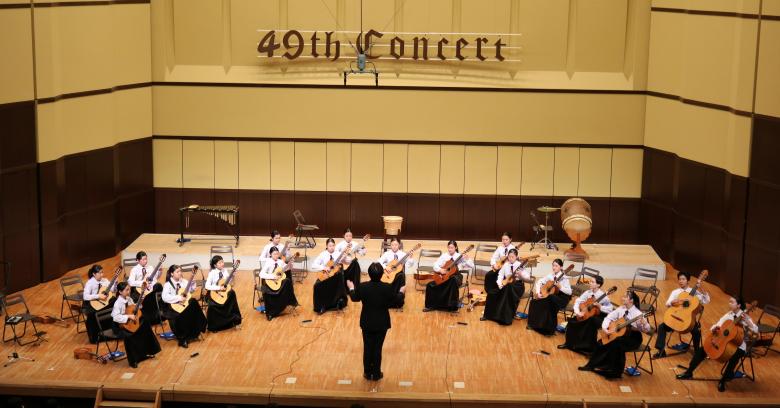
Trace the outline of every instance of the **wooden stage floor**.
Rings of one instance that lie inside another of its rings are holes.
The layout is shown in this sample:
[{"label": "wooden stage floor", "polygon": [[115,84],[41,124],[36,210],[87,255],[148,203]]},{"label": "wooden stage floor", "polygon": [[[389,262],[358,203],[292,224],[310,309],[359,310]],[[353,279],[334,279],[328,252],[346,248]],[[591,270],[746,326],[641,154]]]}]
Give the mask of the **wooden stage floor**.
[{"label": "wooden stage floor", "polygon": [[[74,360],[73,349],[87,345],[86,334],[76,334],[73,324],[68,328],[46,325],[39,326],[49,334],[40,346],[15,347],[12,343],[3,343],[1,353],[17,352],[36,361],[22,361],[0,369],[0,393],[92,397],[99,386],[136,392],[162,390],[163,401],[244,403],[304,406],[349,406],[356,401],[366,406],[570,406],[721,406],[750,405],[777,406],[780,402],[780,355],[772,353],[755,361],[757,382],[741,379],[730,382],[726,393],[717,393],[715,381],[676,381],[677,364],[687,365],[690,355],[674,356],[655,362],[655,374],[608,381],[595,374],[579,372],[576,368],[586,362],[583,356],[556,348],[564,336],[544,337],[526,329],[526,321],[517,320],[508,328],[480,319],[481,307],[470,313],[464,309],[455,314],[440,312],[422,313],[424,294],[415,290],[411,277],[407,277],[408,290],[405,310],[391,312],[393,323],[384,347],[383,381],[370,383],[362,378],[362,345],[359,324],[360,305],[351,303],[342,313],[330,312],[318,317],[311,309],[314,273],[294,288],[302,307],[270,322],[252,307],[252,281],[250,271],[242,269],[235,287],[245,321],[240,329],[204,335],[204,340],[192,343],[188,349],[177,348],[176,341],[161,341],[162,353],[132,370],[125,361],[104,365],[88,360]],[[51,281],[23,291],[33,313],[58,315],[61,293],[58,281]],[[726,311],[727,295],[711,284],[704,283],[714,299],[704,312],[703,323],[706,328]],[[697,377],[717,378],[721,365],[707,360],[696,373]],[[670,278],[659,283],[663,300],[676,285]],[[608,279],[607,284],[625,288],[631,281]],[[119,263],[120,256],[101,262],[109,270]],[[87,266],[69,273],[86,275]],[[549,352],[550,356],[537,353],[541,350]]]}]

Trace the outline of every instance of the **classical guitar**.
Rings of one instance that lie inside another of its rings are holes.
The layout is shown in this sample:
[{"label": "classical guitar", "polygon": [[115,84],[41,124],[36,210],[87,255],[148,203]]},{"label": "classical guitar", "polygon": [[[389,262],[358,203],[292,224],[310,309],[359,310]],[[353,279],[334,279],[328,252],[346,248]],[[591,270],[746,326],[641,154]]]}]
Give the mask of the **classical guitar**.
[{"label": "classical guitar", "polygon": [[143,292],[150,293],[153,289],[154,283],[158,280],[161,267],[167,256],[166,254],[162,254],[159,259],[158,263],[152,272],[142,277],[142,279],[145,279],[143,285],[135,288],[136,292],[140,294]]},{"label": "classical guitar", "polygon": [[106,300],[95,299],[90,302],[91,307],[96,311],[102,310],[104,308],[109,304],[111,299],[116,296],[114,290],[116,282],[119,276],[123,269],[121,266],[117,267],[113,276],[111,280],[108,285],[99,287],[98,293],[106,296]]},{"label": "classical guitar", "polygon": [[[502,287],[504,287],[515,282],[517,278],[514,273],[502,280]],[[518,269],[519,270],[523,268],[530,262],[534,260],[540,256],[539,254],[534,254],[524,259]],[[533,282],[530,280],[522,280],[528,283]]]},{"label": "classical guitar", "polygon": [[540,294],[537,299],[543,299],[549,296],[558,292],[559,288],[557,287],[557,283],[567,275],[570,271],[574,269],[574,264],[570,264],[565,270],[561,270],[558,274],[555,275],[553,280],[546,283],[540,287]]},{"label": "classical guitar", "polygon": [[51,324],[62,327],[67,328],[69,327],[69,324],[63,319],[52,316],[47,314],[47,315],[32,315],[33,322],[38,323],[47,324]]},{"label": "classical guitar", "polygon": [[176,294],[183,298],[180,302],[171,304],[171,308],[177,313],[182,313],[187,307],[192,296],[192,292],[195,282],[195,275],[198,270],[198,265],[194,265],[191,278],[186,287],[180,287]]},{"label": "classical guitar", "polygon": [[329,260],[325,267],[318,275],[318,280],[323,281],[337,274],[341,270],[343,266],[342,262],[346,254],[351,250],[352,245],[353,244],[349,243],[343,252],[334,260]]},{"label": "classical guitar", "polygon": [[448,261],[441,267],[442,273],[434,273],[432,277],[435,285],[440,285],[449,280],[453,276],[460,273],[458,266],[463,259],[464,255],[473,249],[475,245],[470,245],[461,253],[460,253],[457,259],[452,259]]},{"label": "classical guitar", "polygon": [[585,302],[580,305],[580,310],[583,316],[576,316],[577,321],[583,321],[591,318],[600,314],[601,312],[601,306],[600,301],[616,291],[618,287],[614,286],[597,298],[592,297],[588,298]]},{"label": "classical guitar", "polygon": [[[500,270],[507,259],[507,255],[505,255],[500,257],[498,261],[496,262],[496,266],[495,271],[499,271]],[[520,242],[515,248],[519,251],[519,248],[524,245],[524,242]]]},{"label": "classical guitar", "polygon": [[627,332],[630,325],[639,320],[652,314],[652,311],[648,311],[629,320],[621,318],[609,324],[610,334],[608,334],[603,330],[600,329],[598,333],[598,340],[600,340],[603,345],[605,345],[620,337],[624,336]]},{"label": "classical guitar", "polygon": [[408,252],[400,259],[395,259],[391,260],[385,268],[382,276],[381,281],[385,283],[392,283],[397,275],[403,271],[407,260],[414,252],[421,247],[421,243],[418,243]]},{"label": "classical guitar", "polygon": [[721,326],[714,331],[710,331],[704,336],[703,347],[708,357],[712,360],[716,360],[722,362],[727,362],[740,346],[744,340],[744,329],[742,325],[743,318],[753,310],[757,306],[758,302],[754,301],[743,310],[732,320],[728,320]]},{"label": "classical guitar", "polygon": [[[278,267],[272,272],[276,276],[275,279],[264,279],[265,284],[274,292],[278,292],[280,290],[286,279],[286,272],[292,269],[293,265],[293,262],[287,263],[284,269]],[[293,256],[293,259],[298,257],[300,253],[296,252]]]},{"label": "classical guitar", "polygon": [[240,264],[240,259],[236,259],[234,263],[232,270],[229,274],[218,281],[218,285],[225,288],[221,290],[213,290],[209,291],[209,295],[211,300],[218,304],[223,305],[227,301],[228,295],[227,295],[232,289],[232,282],[236,274],[236,272]]},{"label": "classical guitar", "polygon": [[359,254],[359,251],[364,248],[369,240],[370,240],[371,236],[370,234],[366,234],[362,239],[363,242],[360,243],[354,246],[351,251],[347,252],[345,248],[345,253],[346,251],[348,256],[352,252],[356,258]]},{"label": "classical guitar", "polygon": [[682,333],[687,333],[691,331],[696,323],[698,315],[702,312],[703,306],[696,294],[702,283],[708,277],[708,270],[703,270],[700,274],[697,282],[689,293],[684,291],[679,294],[676,300],[672,302],[672,306],[668,308],[664,314],[664,323],[675,331]]},{"label": "classical guitar", "polygon": [[143,292],[139,298],[138,302],[133,304],[128,304],[126,307],[125,314],[135,316],[135,320],[128,319],[126,323],[120,324],[120,328],[121,327],[129,332],[134,333],[137,331],[141,324],[142,314],[142,308],[143,302],[148,292]]}]

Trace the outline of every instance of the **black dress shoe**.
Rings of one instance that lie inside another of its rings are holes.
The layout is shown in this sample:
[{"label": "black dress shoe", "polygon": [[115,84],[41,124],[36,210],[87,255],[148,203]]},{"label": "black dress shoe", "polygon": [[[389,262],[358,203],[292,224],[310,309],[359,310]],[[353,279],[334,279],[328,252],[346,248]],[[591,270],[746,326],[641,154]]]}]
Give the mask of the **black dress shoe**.
[{"label": "black dress shoe", "polygon": [[184,348],[188,348],[188,341],[186,340],[184,340],[179,343],[180,348],[181,347]]},{"label": "black dress shoe", "polygon": [[381,380],[383,377],[383,372],[380,371],[377,375],[374,376],[375,380],[376,381]]},{"label": "black dress shoe", "polygon": [[684,372],[676,375],[676,378],[680,380],[685,380],[692,379],[692,373],[690,373],[687,371]]},{"label": "black dress shoe", "polygon": [[371,381],[375,381],[375,379],[371,374],[365,373],[364,372],[363,376],[366,380]]},{"label": "black dress shoe", "polygon": [[423,308],[423,312],[429,312],[433,310],[434,309],[428,308]]},{"label": "black dress shoe", "polygon": [[487,320],[483,315],[481,318],[480,316],[480,321],[484,321]]},{"label": "black dress shoe", "polygon": [[267,314],[266,313],[267,320],[270,321],[274,318],[270,315],[268,314]]},{"label": "black dress shoe", "polygon": [[564,344],[557,345],[557,348],[560,349],[568,349],[569,347],[568,345],[564,343]]},{"label": "black dress shoe", "polygon": [[658,359],[663,358],[667,356],[666,352],[663,350],[659,350],[651,357],[654,359]]},{"label": "black dress shoe", "polygon": [[595,370],[593,368],[586,365],[584,366],[582,366],[578,367],[578,370],[581,371],[591,371]]},{"label": "black dress shoe", "polygon": [[724,392],[726,388],[725,387],[725,382],[724,380],[720,380],[718,383],[718,384],[717,388],[719,392]]},{"label": "black dress shoe", "polygon": [[134,368],[134,369],[138,367],[137,363],[136,362],[133,362],[129,363],[130,367]]}]

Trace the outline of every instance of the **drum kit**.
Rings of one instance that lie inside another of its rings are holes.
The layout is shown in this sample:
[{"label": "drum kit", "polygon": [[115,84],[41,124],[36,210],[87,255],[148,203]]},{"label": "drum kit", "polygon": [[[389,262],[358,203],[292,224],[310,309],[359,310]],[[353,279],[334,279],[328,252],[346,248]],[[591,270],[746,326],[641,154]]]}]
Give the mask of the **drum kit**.
[{"label": "drum kit", "polygon": [[589,257],[582,247],[581,242],[588,238],[592,229],[592,213],[591,206],[583,198],[575,197],[565,201],[561,207],[540,206],[535,210],[545,214],[545,220],[544,224],[539,223],[534,212],[531,210],[531,216],[536,224],[532,227],[537,236],[544,230],[544,237],[530,246],[532,251],[537,244],[549,250],[558,250],[557,245],[549,239],[548,234],[553,228],[549,222],[549,215],[560,210],[561,214],[562,229],[566,232],[568,237],[573,241],[572,247],[566,250],[564,254],[585,258]]}]

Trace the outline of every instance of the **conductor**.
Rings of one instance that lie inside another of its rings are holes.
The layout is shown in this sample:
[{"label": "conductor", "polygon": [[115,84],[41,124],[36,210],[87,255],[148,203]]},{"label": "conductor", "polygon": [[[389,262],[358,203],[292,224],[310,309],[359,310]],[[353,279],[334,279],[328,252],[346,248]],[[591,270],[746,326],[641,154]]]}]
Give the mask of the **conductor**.
[{"label": "conductor", "polygon": [[364,349],[363,358],[364,372],[363,377],[370,381],[377,381],[384,377],[381,369],[382,349],[387,330],[391,328],[391,322],[388,308],[404,297],[405,286],[401,287],[399,292],[395,293],[391,285],[381,282],[381,277],[384,272],[381,264],[375,262],[371,264],[368,270],[370,281],[361,283],[356,287],[352,281],[347,281],[350,298],[355,302],[361,301],[363,305],[361,310],[360,323],[363,335]]}]

